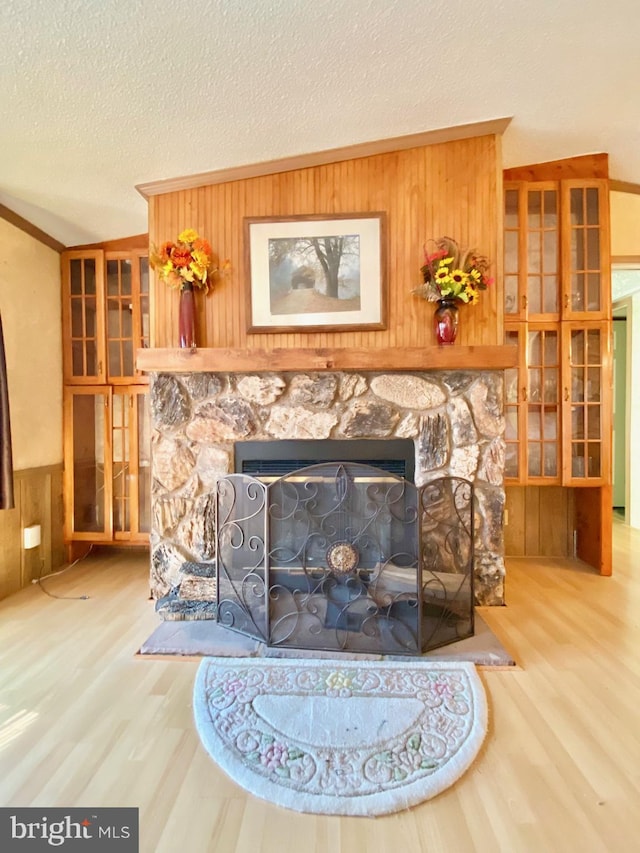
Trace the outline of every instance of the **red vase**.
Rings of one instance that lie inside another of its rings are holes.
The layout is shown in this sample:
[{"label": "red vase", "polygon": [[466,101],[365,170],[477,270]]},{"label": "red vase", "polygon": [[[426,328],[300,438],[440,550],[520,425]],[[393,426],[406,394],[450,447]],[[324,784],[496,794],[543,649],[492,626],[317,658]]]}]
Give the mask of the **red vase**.
[{"label": "red vase", "polygon": [[181,348],[196,349],[195,319],[195,304],[194,293],[192,284],[187,282],[183,286],[180,291],[179,312],[179,345]]},{"label": "red vase", "polygon": [[434,324],[437,341],[439,345],[450,345],[454,343],[456,338],[458,326],[459,315],[459,309],[455,300],[449,299],[443,299],[438,301],[436,309],[434,313]]}]

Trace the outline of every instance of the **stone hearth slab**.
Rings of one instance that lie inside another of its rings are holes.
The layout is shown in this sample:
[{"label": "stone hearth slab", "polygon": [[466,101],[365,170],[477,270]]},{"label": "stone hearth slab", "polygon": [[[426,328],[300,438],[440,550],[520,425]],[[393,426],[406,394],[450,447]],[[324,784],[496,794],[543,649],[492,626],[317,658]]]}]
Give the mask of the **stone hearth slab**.
[{"label": "stone hearth slab", "polygon": [[386,656],[292,649],[270,648],[257,641],[226,629],[211,620],[179,621],[163,621],[137,651],[139,656],[232,657],[252,657],[306,659],[394,660],[423,659],[433,661],[468,661],[477,665],[498,667],[515,666],[515,661],[479,614],[475,614],[475,632],[473,636],[428,652],[421,656]]}]

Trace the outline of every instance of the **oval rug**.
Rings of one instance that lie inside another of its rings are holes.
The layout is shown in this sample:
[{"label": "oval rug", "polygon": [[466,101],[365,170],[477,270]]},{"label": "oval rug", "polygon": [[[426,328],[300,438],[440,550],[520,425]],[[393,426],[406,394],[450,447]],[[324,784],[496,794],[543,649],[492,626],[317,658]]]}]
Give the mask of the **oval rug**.
[{"label": "oval rug", "polygon": [[459,778],[475,759],[487,731],[487,707],[484,689],[473,663],[405,662],[205,658],[200,665],[194,686],[194,712],[197,731],[208,753],[233,780],[254,795],[297,811],[327,814],[373,816],[401,810],[435,796]]}]

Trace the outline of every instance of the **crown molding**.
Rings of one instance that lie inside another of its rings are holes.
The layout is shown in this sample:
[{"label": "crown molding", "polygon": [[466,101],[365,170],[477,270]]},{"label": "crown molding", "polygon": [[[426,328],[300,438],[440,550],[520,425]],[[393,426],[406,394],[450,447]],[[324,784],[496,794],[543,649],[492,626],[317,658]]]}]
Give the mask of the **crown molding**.
[{"label": "crown molding", "polygon": [[9,223],[50,248],[59,253],[65,250],[66,246],[4,205],[0,203],[0,217]]},{"label": "crown molding", "polygon": [[66,247],[69,251],[92,250],[101,250],[109,252],[139,250],[148,250],[149,246],[149,233],[145,233],[123,238],[95,243],[89,244],[84,244]]},{"label": "crown molding", "polygon": [[594,153],[585,155],[578,155],[573,157],[505,169],[502,176],[505,181],[553,181],[565,179],[605,179],[609,178],[608,167],[608,153]]},{"label": "crown molding", "polygon": [[481,136],[503,134],[511,121],[511,116],[479,122],[459,125],[402,136],[367,142],[305,154],[186,176],[138,184],[135,189],[145,198],[190,189],[308,168],[354,159]]},{"label": "crown molding", "polygon": [[640,195],[640,184],[620,180],[610,179],[610,191],[620,192]]}]

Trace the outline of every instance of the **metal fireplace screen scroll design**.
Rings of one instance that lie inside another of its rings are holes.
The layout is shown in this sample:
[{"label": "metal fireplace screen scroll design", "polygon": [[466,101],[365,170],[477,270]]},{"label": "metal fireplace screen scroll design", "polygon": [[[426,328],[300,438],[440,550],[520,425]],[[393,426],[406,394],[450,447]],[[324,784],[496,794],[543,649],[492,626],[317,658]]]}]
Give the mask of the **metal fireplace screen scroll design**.
[{"label": "metal fireplace screen scroll design", "polygon": [[473,485],[467,480],[446,476],[419,488],[402,478],[360,463],[325,463],[302,468],[267,485],[246,474],[229,474],[218,481],[216,507],[217,560],[217,623],[276,647],[384,654],[419,654],[473,634]]}]

